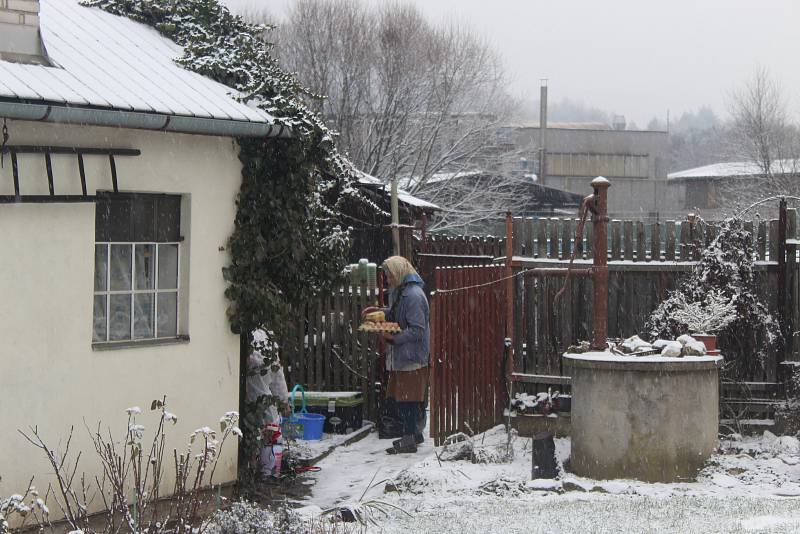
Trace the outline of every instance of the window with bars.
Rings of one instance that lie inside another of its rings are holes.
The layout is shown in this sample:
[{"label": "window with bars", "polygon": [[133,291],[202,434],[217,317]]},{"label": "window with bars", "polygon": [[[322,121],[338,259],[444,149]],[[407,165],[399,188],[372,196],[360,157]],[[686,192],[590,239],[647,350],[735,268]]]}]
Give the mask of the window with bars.
[{"label": "window with bars", "polygon": [[181,239],[180,234],[180,196],[119,193],[115,194],[98,195],[96,209],[96,229],[93,326],[93,343],[130,341],[177,337],[179,333]]}]

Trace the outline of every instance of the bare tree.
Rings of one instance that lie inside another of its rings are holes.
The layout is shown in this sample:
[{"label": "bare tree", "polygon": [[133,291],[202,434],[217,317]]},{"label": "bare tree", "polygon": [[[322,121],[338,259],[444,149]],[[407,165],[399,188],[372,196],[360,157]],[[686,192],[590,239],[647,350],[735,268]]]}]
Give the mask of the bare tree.
[{"label": "bare tree", "polygon": [[721,182],[720,191],[726,205],[738,208],[768,197],[787,195],[800,196],[800,129],[789,113],[786,100],[779,84],[764,67],[758,67],[748,82],[732,95],[729,106],[731,120],[728,129],[728,141],[732,158],[744,163],[741,169],[732,168],[732,173],[754,175],[755,179],[728,179]]},{"label": "bare tree", "polygon": [[[293,2],[285,21],[279,23],[275,39],[280,61],[313,91],[327,98],[308,102],[339,134],[338,145],[359,169],[386,182],[399,177],[407,190],[428,199],[462,198],[437,192],[452,187],[442,176],[480,169],[497,171],[497,180],[503,179],[502,169],[505,163],[519,159],[497,143],[496,130],[512,113],[516,103],[506,93],[507,83],[501,61],[486,39],[467,26],[456,22],[433,26],[413,4],[390,3],[372,4],[355,0],[298,0]],[[516,207],[515,203],[499,204],[516,197],[492,195],[490,190],[479,190],[470,195],[474,202],[445,205],[452,215],[465,209],[464,221],[475,219],[475,211],[500,213]]]}]

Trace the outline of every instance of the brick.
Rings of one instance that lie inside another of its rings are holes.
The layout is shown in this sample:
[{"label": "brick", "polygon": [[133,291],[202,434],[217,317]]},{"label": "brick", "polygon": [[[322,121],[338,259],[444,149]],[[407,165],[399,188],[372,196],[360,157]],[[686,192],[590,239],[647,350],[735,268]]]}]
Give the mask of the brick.
[{"label": "brick", "polygon": [[25,25],[38,27],[39,25],[39,15],[29,13],[24,15],[24,23]]},{"label": "brick", "polygon": [[40,9],[39,2],[38,0],[7,0],[6,5],[8,9],[38,14]]},{"label": "brick", "polygon": [[4,23],[11,24],[19,25],[24,23],[24,15],[14,12],[0,10],[0,22]]}]

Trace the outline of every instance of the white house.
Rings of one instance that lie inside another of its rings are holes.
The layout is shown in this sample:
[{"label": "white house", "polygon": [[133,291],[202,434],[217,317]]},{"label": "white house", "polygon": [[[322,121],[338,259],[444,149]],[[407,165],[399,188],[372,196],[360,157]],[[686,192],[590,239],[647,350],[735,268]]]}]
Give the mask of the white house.
[{"label": "white house", "polygon": [[[242,169],[234,136],[274,137],[288,134],[265,113],[236,101],[227,87],[177,66],[173,60],[183,52],[178,46],[143,24],[79,5],[78,0],[0,0],[0,127],[4,128],[0,188],[0,446],[0,495],[24,492],[31,475],[40,489],[50,481],[44,456],[16,431],[35,425],[54,446],[75,426],[72,450],[85,452],[79,470],[93,477],[99,470],[85,424],[92,428],[100,421],[118,436],[126,433],[126,408],[137,405],[145,409],[139,422],[152,427],[157,417],[148,411],[151,401],[166,395],[169,410],[179,416],[171,446],[182,447],[191,431],[206,425],[214,426],[222,413],[239,408],[239,338],[230,332],[221,268],[230,260],[224,247],[232,230]],[[236,445],[231,443],[217,469],[215,482],[236,479]]]}]

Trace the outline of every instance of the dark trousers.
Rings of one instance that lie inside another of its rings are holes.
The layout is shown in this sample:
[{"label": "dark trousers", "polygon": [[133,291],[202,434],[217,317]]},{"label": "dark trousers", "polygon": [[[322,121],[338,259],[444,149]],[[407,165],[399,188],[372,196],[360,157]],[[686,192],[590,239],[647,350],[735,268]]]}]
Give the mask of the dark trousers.
[{"label": "dark trousers", "polygon": [[418,425],[420,402],[398,402],[397,404],[399,413],[404,425],[404,430],[403,434],[412,436],[418,433]]}]

